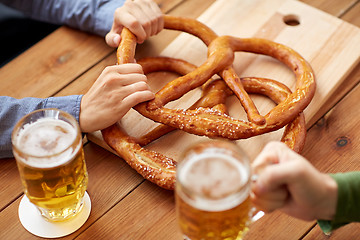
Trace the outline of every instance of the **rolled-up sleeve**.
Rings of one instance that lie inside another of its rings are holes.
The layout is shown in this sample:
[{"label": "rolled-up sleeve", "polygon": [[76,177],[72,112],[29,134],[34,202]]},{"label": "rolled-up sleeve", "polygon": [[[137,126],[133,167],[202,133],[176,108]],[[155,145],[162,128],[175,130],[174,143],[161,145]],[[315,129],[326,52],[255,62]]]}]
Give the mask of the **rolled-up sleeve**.
[{"label": "rolled-up sleeve", "polygon": [[110,30],[113,22],[115,9],[123,5],[126,0],[0,0],[2,3],[19,10],[31,18],[56,24],[67,25],[78,29],[96,34],[104,37]]},{"label": "rolled-up sleeve", "polygon": [[330,234],[334,230],[352,222],[360,222],[360,171],[352,172],[329,174],[335,180],[338,185],[338,193],[336,213],[334,219],[330,221],[318,220],[318,223],[320,227],[325,234]]},{"label": "rolled-up sleeve", "polygon": [[43,99],[37,98],[29,98],[17,99],[10,97],[4,96],[0,96],[0,158],[5,158],[12,157],[11,133],[16,123],[25,115],[33,111],[38,109],[49,108],[56,108],[67,112],[75,117],[79,123],[80,106],[82,95],[71,95],[73,96],[57,97],[52,97]]}]

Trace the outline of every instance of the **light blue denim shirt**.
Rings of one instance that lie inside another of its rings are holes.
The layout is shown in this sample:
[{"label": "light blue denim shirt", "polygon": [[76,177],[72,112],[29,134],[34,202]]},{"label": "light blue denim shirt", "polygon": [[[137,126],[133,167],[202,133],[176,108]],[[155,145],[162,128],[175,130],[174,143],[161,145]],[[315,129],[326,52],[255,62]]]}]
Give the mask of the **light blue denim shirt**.
[{"label": "light blue denim shirt", "polygon": [[110,30],[113,22],[115,9],[123,5],[126,0],[0,0],[0,2],[12,8],[14,8],[22,12],[27,16],[33,19],[56,24],[65,25],[102,36],[105,36]]},{"label": "light blue denim shirt", "polygon": [[79,122],[80,104],[82,95],[70,95],[72,96],[56,97],[52,97],[44,99],[36,98],[29,98],[17,99],[5,96],[0,96],[0,158],[5,158],[12,157],[11,133],[16,123],[25,115],[35,110],[45,108],[55,108],[60,109],[67,112],[75,117]]}]

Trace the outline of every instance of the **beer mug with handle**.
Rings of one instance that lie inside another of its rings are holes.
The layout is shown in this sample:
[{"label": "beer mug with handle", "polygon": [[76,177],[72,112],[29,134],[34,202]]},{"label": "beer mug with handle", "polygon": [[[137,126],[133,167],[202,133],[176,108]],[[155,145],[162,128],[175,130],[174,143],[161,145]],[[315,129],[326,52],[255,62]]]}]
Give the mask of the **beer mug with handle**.
[{"label": "beer mug with handle", "polygon": [[222,140],[210,140],[195,144],[186,150],[179,161],[177,167],[177,178],[175,194],[177,218],[184,239],[191,240],[208,240],[213,239],[240,240],[248,230],[249,224],[256,219],[254,215],[256,210],[252,205],[250,199],[251,178],[250,161],[244,152],[233,142]]},{"label": "beer mug with handle", "polygon": [[25,193],[31,203],[35,205],[43,216],[48,220],[54,222],[66,220],[71,218],[79,213],[83,205],[83,197],[87,188],[88,176],[84,157],[81,132],[77,122],[74,117],[67,113],[56,109],[41,109],[33,112],[23,117],[16,125],[13,131],[12,136],[13,151],[20,174]]}]

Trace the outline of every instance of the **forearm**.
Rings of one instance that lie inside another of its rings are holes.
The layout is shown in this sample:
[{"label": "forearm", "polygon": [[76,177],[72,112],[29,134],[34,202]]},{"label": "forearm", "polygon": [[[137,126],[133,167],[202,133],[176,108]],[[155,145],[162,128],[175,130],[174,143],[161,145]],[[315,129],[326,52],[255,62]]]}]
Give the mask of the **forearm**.
[{"label": "forearm", "polygon": [[115,9],[123,5],[126,0],[73,0],[75,1],[67,0],[0,0],[0,2],[19,10],[28,16],[34,19],[61,25],[67,25],[74,28],[104,36],[110,31],[114,16]]},{"label": "forearm", "polygon": [[80,106],[82,95],[76,95],[72,96],[60,97],[55,97],[43,99],[37,98],[29,98],[17,99],[5,96],[0,96],[0,158],[12,157],[11,136],[12,131],[16,123],[25,115],[35,110],[45,108],[57,108],[64,111],[68,112],[72,115],[79,121]]}]

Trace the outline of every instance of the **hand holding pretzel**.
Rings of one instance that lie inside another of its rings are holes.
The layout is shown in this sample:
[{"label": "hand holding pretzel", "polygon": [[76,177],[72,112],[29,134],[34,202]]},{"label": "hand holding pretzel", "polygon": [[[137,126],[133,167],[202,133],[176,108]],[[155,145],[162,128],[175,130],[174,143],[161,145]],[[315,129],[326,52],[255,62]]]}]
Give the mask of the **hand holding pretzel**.
[{"label": "hand holding pretzel", "polygon": [[90,132],[102,129],[115,123],[121,119],[131,108],[133,106],[141,102],[152,99],[154,95],[147,84],[147,78],[144,74],[142,68],[139,64],[131,63],[119,65],[109,66],[104,69],[95,82],[81,100],[81,109],[79,119],[82,132]]},{"label": "hand holding pretzel", "polygon": [[138,43],[142,43],[146,39],[151,36],[155,35],[163,29],[164,23],[163,18],[163,14],[158,6],[154,1],[150,0],[127,0],[122,7],[116,8],[114,15],[114,19],[112,27],[110,31],[105,38],[107,44],[112,47],[116,47],[119,45],[121,37],[120,34],[124,27],[128,28],[136,37]]},{"label": "hand holding pretzel", "polygon": [[[189,133],[211,137],[221,137],[234,140],[246,138],[276,130],[287,125],[282,140],[295,151],[300,152],[304,144],[306,131],[304,117],[302,112],[310,102],[315,92],[315,80],[313,72],[309,64],[295,51],[283,45],[264,39],[258,39],[252,38],[246,39],[229,36],[218,36],[209,28],[196,20],[169,16],[164,16],[165,28],[187,32],[200,38],[208,47],[208,58],[201,66],[197,67],[180,60],[167,61],[161,59],[156,65],[154,59],[149,65],[145,60],[142,64],[145,73],[162,70],[168,70],[175,71],[184,75],[167,84],[156,94],[153,100],[136,105],[134,109],[144,116],[162,124],[167,125],[157,129],[146,138],[151,140],[136,140],[131,138],[121,129],[115,125],[102,131],[105,141],[113,148],[133,167],[146,178],[167,189],[173,189],[175,180],[176,162],[140,147],[139,143],[147,143],[153,139],[173,129],[180,129]],[[240,79],[236,74],[232,66],[235,51],[242,51],[267,55],[277,59],[289,67],[294,73],[296,80],[296,88],[293,93],[284,85],[272,80],[253,77]],[[177,99],[189,91],[204,85],[205,90],[203,96],[194,106],[187,110],[179,109],[169,109],[163,106],[169,102]],[[133,61],[136,44],[136,38],[126,27],[122,32],[122,41],[118,48],[117,56],[119,64]],[[227,115],[224,98],[234,93],[240,101],[248,116],[249,122],[235,119]],[[265,116],[261,116],[247,92],[266,95],[279,104]],[[222,84],[209,84],[208,80],[216,73],[222,77]],[[129,148],[128,143],[136,144]],[[214,94],[210,98],[209,94]]]}]

